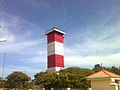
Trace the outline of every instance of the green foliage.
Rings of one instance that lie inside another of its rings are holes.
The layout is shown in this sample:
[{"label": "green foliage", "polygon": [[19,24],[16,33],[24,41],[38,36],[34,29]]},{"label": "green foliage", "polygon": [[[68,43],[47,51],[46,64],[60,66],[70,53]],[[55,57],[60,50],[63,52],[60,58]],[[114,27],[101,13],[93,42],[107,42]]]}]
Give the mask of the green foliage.
[{"label": "green foliage", "polygon": [[120,67],[114,67],[116,66],[108,67],[103,67],[99,64],[96,64],[92,70],[96,72],[100,71],[100,70],[104,69],[113,73],[118,74],[120,75]]},{"label": "green foliage", "polygon": [[92,70],[95,72],[97,72],[103,69],[101,65],[100,64],[96,64]]},{"label": "green foliage", "polygon": [[47,72],[41,72],[36,74],[35,77],[35,84],[40,85],[42,85],[49,88],[68,88],[66,87],[75,88],[85,88],[89,87],[90,83],[85,79],[85,75],[86,76],[93,73],[94,72],[89,69],[79,68],[77,67],[73,67],[71,68],[64,69],[57,73]]},{"label": "green foliage", "polygon": [[4,80],[0,80],[0,88],[4,88],[5,84],[6,81]]},{"label": "green foliage", "polygon": [[84,78],[85,77],[78,74],[69,74],[68,78],[70,82],[69,87],[72,88],[87,88],[88,87],[87,84],[88,86],[87,80]]},{"label": "green foliage", "polygon": [[48,72],[39,72],[41,73],[37,73],[35,76],[35,80],[34,80],[36,85],[40,85],[41,84],[45,86],[46,87],[52,87],[56,86],[56,84],[58,76],[56,73]]},{"label": "green foliage", "polygon": [[86,79],[85,77],[89,75],[94,73],[95,72],[89,69],[77,67],[71,67],[69,68],[63,69],[59,71],[60,75],[63,74],[63,75],[67,75],[68,85],[67,87],[74,88],[86,88],[90,86],[90,84]]},{"label": "green foliage", "polygon": [[29,80],[30,82],[31,78],[27,76],[27,75],[22,72],[13,72],[13,73],[7,76],[6,79],[7,79],[6,84],[6,88],[17,88],[21,89],[25,87],[25,86],[28,82]]},{"label": "green foliage", "polygon": [[120,76],[120,66],[119,68],[114,66],[110,67],[104,67],[104,69],[116,74],[119,74]]},{"label": "green foliage", "polygon": [[59,76],[59,86],[57,87],[61,88],[65,87],[64,88],[70,87],[68,88],[86,88],[90,85],[88,81],[86,80],[84,76],[78,74],[70,73],[60,73]]},{"label": "green foliage", "polygon": [[36,74],[35,77],[34,82],[28,82],[30,81],[30,77],[29,77],[25,74],[22,72],[13,72],[12,74],[8,75],[6,79],[8,80],[6,81],[1,81],[0,83],[0,87],[4,87],[5,84],[5,87],[10,88],[16,88],[21,89],[26,88],[26,89],[42,87],[44,86],[46,88],[69,88],[67,87],[72,88],[85,88],[90,87],[90,82],[87,81],[85,77],[89,75],[99,71],[103,69],[107,70],[109,71],[120,75],[120,68],[114,66],[110,67],[101,67],[100,64],[96,64],[92,70],[84,68],[76,67],[72,67],[60,70],[60,71],[55,73],[46,71],[47,72],[41,72]]},{"label": "green foliage", "polygon": [[33,89],[35,86],[36,85],[32,82],[28,82],[25,86],[26,89]]},{"label": "green foliage", "polygon": [[67,74],[61,73],[59,75],[58,73],[58,78],[57,87],[62,88],[64,87],[65,88],[69,87],[69,82],[70,82],[68,78],[68,74],[66,73]]},{"label": "green foliage", "polygon": [[81,75],[86,76],[87,76],[94,73],[95,72],[91,70],[86,68],[75,67],[71,67],[69,68],[63,69],[58,72],[61,73],[72,73]]}]

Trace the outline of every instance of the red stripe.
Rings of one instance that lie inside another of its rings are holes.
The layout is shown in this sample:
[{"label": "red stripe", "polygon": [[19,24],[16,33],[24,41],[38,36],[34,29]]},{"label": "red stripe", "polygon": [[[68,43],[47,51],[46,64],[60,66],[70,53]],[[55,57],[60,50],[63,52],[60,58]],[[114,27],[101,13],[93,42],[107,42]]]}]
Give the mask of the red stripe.
[{"label": "red stripe", "polygon": [[55,67],[64,67],[64,56],[55,54],[53,55],[48,56],[48,68]]},{"label": "red stripe", "polygon": [[56,41],[62,43],[64,42],[64,39],[63,34],[56,32],[52,32],[48,34],[47,37],[47,42],[50,43]]}]

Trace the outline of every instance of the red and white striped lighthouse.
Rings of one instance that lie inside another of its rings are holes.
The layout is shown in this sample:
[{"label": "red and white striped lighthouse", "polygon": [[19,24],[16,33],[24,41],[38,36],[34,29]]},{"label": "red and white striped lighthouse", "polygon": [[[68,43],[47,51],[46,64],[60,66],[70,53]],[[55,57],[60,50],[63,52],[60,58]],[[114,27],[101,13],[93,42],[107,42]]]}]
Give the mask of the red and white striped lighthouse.
[{"label": "red and white striped lighthouse", "polygon": [[47,59],[48,67],[48,71],[54,71],[52,72],[58,71],[63,68],[64,68],[64,47],[63,42],[64,44],[64,39],[63,35],[66,33],[62,31],[55,27],[52,28],[52,29],[45,33],[46,36],[47,34],[47,56],[48,54]]}]

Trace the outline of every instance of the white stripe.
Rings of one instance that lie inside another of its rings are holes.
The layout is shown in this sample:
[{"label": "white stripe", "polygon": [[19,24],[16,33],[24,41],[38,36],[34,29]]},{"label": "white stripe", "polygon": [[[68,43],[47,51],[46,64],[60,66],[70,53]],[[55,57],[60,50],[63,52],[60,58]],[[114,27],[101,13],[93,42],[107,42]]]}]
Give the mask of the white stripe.
[{"label": "white stripe", "polygon": [[53,68],[48,68],[48,72],[49,71],[55,72],[60,70],[64,68],[62,67],[51,67]]},{"label": "white stripe", "polygon": [[48,48],[48,52],[53,51],[57,51],[64,52],[64,47],[62,46],[54,45],[56,46],[52,45],[54,46],[49,46]]},{"label": "white stripe", "polygon": [[52,52],[48,52],[48,56],[56,54],[60,55],[64,55],[64,52],[54,51],[50,51]]},{"label": "white stripe", "polygon": [[49,43],[48,46],[48,56],[51,55],[55,54],[64,55],[64,50],[63,43],[61,43],[54,41],[56,42]]},{"label": "white stripe", "polygon": [[54,42],[48,43],[48,46],[56,45],[63,46],[63,43],[62,43],[55,41]]}]

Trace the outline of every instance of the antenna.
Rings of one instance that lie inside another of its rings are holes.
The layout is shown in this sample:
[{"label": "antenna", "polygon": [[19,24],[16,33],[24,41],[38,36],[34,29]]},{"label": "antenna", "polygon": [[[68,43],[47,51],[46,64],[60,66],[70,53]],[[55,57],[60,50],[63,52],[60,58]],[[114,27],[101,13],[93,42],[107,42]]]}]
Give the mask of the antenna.
[{"label": "antenna", "polygon": [[101,69],[104,70],[103,63],[101,61]]},{"label": "antenna", "polygon": [[5,66],[5,65],[6,53],[3,53],[3,58],[4,56],[3,61],[3,68],[2,77],[4,80],[4,72],[5,68],[4,70]]},{"label": "antenna", "polygon": [[102,68],[102,64],[101,62],[101,66]]}]

